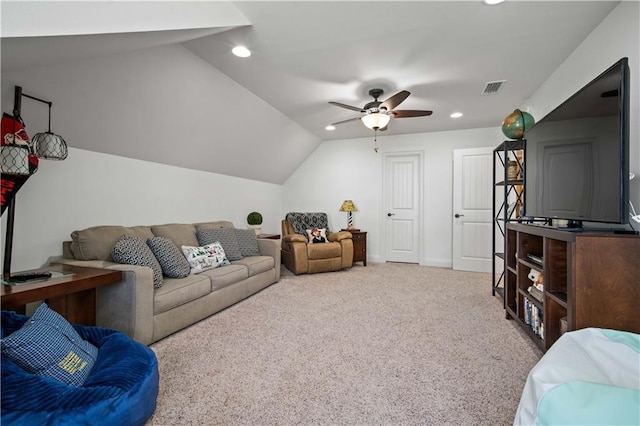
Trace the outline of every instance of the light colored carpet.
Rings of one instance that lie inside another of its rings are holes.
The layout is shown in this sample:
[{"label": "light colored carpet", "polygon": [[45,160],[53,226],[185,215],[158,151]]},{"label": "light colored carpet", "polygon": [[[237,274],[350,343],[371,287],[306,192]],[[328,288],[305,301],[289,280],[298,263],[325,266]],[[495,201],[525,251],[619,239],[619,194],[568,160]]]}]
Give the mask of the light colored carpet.
[{"label": "light colored carpet", "polygon": [[156,412],[147,424],[168,425],[259,424],[263,425],[316,424],[399,424],[504,425],[512,423],[527,373],[543,354],[513,322],[506,320],[500,300],[490,295],[491,275],[414,265],[369,263],[367,267],[357,266],[342,272],[294,276],[285,269],[279,282],[257,294],[221,312],[151,346],[159,360],[160,390]]}]

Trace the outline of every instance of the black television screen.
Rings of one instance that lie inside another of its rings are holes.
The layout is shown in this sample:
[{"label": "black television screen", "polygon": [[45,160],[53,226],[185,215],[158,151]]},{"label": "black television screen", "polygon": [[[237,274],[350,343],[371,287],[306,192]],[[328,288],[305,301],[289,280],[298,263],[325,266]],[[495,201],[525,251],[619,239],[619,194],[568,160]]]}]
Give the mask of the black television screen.
[{"label": "black television screen", "polygon": [[628,224],[629,176],[629,70],[627,58],[623,58],[544,117],[525,133],[526,144],[525,157],[525,192],[524,213],[526,217],[564,219],[570,221],[570,226],[581,226],[582,221],[621,224]]}]

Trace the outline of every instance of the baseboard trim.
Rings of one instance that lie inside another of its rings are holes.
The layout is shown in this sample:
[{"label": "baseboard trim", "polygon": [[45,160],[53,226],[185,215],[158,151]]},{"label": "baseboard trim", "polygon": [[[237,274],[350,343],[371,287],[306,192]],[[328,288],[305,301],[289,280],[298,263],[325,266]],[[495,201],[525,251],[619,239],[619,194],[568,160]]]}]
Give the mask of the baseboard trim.
[{"label": "baseboard trim", "polygon": [[424,263],[421,263],[421,265],[426,266],[436,267],[447,268],[452,268],[452,259],[425,259]]}]

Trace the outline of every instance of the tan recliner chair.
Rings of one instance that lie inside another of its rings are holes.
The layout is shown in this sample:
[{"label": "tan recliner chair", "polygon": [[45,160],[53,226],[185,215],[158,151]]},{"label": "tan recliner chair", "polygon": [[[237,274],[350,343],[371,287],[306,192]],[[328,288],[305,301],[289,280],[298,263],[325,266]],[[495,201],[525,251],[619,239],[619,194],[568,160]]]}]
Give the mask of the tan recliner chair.
[{"label": "tan recliner chair", "polygon": [[306,229],[321,228],[328,229],[328,221],[326,213],[288,213],[282,223],[282,259],[285,267],[295,274],[313,273],[335,271],[351,267],[353,260],[353,249],[352,234],[346,231],[327,233],[327,242],[310,244],[306,235]]}]

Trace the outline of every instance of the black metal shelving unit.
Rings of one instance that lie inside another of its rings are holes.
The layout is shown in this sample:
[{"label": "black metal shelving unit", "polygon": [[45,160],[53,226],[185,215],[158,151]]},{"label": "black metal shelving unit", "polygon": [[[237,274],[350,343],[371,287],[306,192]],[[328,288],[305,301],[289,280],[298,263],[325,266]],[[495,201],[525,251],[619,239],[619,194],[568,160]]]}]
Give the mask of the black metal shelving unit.
[{"label": "black metal shelving unit", "polygon": [[[504,300],[505,280],[516,278],[505,275],[506,271],[505,251],[509,243],[515,244],[515,242],[507,242],[508,236],[505,226],[510,222],[519,222],[519,209],[524,205],[524,190],[525,186],[524,177],[524,153],[526,146],[526,139],[506,140],[494,149],[493,158],[493,167],[494,189],[493,193],[492,260],[492,296],[497,294]],[[519,170],[517,178],[508,177],[508,161],[515,161]],[[503,267],[500,272],[495,271],[498,259],[502,259]],[[522,151],[522,155],[518,156],[517,151]]]}]

